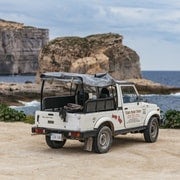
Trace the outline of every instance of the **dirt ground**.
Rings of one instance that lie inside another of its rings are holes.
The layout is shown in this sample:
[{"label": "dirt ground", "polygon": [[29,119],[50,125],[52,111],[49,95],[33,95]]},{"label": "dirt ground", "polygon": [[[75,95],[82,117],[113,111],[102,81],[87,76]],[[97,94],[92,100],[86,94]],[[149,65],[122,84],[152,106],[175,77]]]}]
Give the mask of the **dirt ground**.
[{"label": "dirt ground", "polygon": [[90,179],[88,180],[96,179],[100,180],[119,179],[150,179],[157,180],[172,179],[170,180],[180,179],[180,130],[167,130],[161,129],[158,141],[155,143],[145,143],[142,134],[131,134],[124,136],[117,136],[114,140],[111,150],[105,154],[97,154],[83,150],[83,144],[78,141],[68,140],[63,149],[54,150],[49,148],[46,144],[43,136],[31,136],[31,125],[22,123],[6,123],[0,122],[0,180],[13,179],[24,179],[28,180],[41,179],[61,180],[68,179]]}]

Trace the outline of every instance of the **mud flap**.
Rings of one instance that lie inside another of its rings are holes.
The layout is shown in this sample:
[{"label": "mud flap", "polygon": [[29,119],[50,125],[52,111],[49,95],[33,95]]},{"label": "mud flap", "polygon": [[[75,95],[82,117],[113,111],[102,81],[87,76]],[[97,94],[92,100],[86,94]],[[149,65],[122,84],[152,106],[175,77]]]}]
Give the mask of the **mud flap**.
[{"label": "mud flap", "polygon": [[93,139],[94,138],[90,137],[86,139],[85,142],[84,146],[84,150],[88,151],[92,151]]}]

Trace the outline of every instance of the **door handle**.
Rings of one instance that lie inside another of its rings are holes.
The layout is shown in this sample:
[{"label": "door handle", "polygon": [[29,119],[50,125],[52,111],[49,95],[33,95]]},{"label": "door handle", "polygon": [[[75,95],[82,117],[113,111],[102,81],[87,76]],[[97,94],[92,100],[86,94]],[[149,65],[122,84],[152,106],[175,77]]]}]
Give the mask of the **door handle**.
[{"label": "door handle", "polygon": [[127,106],[125,109],[124,107],[124,110],[128,110]]}]

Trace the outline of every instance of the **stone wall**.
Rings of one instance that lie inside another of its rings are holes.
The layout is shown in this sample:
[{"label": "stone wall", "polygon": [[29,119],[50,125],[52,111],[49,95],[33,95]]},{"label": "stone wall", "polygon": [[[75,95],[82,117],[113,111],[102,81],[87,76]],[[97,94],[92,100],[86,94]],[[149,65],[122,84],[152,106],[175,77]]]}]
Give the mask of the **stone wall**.
[{"label": "stone wall", "polygon": [[141,72],[139,58],[138,54],[133,50],[127,47],[122,44],[123,37],[118,34],[107,33],[109,34],[102,34],[92,35],[84,38],[76,37],[65,37],[57,38],[51,41],[44,47],[40,53],[39,60],[39,70],[37,76],[37,81],[40,74],[44,72],[55,71],[75,72],[80,73],[87,73],[92,74],[104,72],[108,72],[115,78],[120,80],[124,79],[135,78],[141,78]]},{"label": "stone wall", "polygon": [[41,48],[48,43],[49,39],[49,31],[46,29],[41,29],[33,27],[24,26],[23,24],[19,23],[0,20],[0,74],[9,74],[25,74],[29,73],[34,74],[37,72],[38,66],[38,56]]}]

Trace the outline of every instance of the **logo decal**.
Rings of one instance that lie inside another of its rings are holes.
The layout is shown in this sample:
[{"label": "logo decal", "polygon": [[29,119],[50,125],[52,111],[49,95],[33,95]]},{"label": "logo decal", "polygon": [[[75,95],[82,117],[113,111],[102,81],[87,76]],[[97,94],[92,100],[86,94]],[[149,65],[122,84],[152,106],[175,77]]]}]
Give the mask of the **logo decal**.
[{"label": "logo decal", "polygon": [[119,123],[121,124],[123,122],[121,118],[119,118],[121,117],[113,114],[112,113],[112,118],[118,120]]}]

